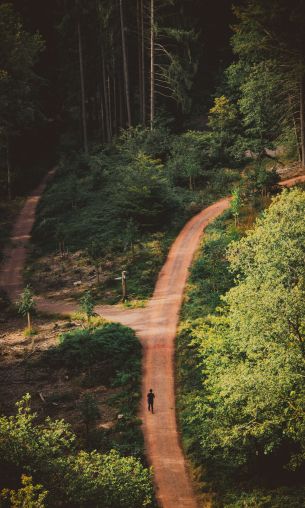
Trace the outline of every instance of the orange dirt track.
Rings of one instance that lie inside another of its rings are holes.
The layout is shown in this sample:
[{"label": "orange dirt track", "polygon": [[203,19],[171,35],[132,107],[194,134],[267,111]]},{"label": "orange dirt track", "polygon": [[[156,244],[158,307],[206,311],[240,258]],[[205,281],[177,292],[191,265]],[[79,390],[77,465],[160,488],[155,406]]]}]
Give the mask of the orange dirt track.
[{"label": "orange dirt track", "polygon": [[[140,416],[142,418],[147,458],[154,469],[155,486],[157,499],[163,508],[196,508],[198,505],[187,470],[186,464],[180,443],[179,433],[177,429],[175,405],[175,383],[174,356],[176,331],[184,290],[192,260],[206,226],[229,206],[229,198],[224,198],[200,212],[186,224],[171,247],[168,257],[159,275],[154,293],[146,308],[127,310],[119,306],[96,306],[96,312],[105,317],[129,326],[135,330],[143,346],[143,362],[142,401]],[[12,244],[5,252],[6,257],[0,272],[0,285],[5,289],[12,300],[16,300],[22,289],[22,273],[26,258],[26,249],[34,219],[37,204],[47,182],[47,177],[26,202],[15,225],[12,236]],[[77,306],[75,302],[46,300],[38,297],[38,309],[44,312],[64,314],[74,311]],[[156,394],[154,416],[147,411],[146,395],[150,387]],[[305,175],[280,183],[288,187],[305,180]]]}]

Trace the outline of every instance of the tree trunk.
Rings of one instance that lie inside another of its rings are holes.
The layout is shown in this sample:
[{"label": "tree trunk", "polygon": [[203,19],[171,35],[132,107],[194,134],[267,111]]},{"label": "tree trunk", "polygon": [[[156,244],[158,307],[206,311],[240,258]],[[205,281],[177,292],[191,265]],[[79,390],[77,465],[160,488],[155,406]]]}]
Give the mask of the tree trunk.
[{"label": "tree trunk", "polygon": [[120,128],[123,128],[124,124],[124,120],[123,105],[123,92],[121,84],[121,80],[119,78],[119,85],[118,83],[119,91],[119,124]]},{"label": "tree trunk", "polygon": [[82,43],[81,30],[80,21],[78,21],[78,27],[77,25],[78,33],[78,37],[79,59],[80,73],[81,95],[81,101],[82,119],[83,137],[84,151],[87,155],[88,151],[88,147],[87,126],[86,114],[85,93],[84,77],[83,56]]},{"label": "tree trunk", "polygon": [[107,142],[110,143],[111,141],[110,125],[109,116],[108,104],[107,95],[106,71],[105,66],[105,61],[104,54],[102,51],[102,72],[103,78],[102,76],[103,82],[104,103],[105,109],[105,120],[107,136]]},{"label": "tree trunk", "polygon": [[155,114],[155,92],[154,88],[155,84],[155,76],[154,67],[155,63],[154,60],[155,52],[154,54],[155,38],[154,15],[155,14],[154,9],[154,0],[150,0],[150,128],[153,129],[154,120]]},{"label": "tree trunk", "polygon": [[99,91],[100,109],[100,115],[101,133],[101,139],[102,143],[104,143],[106,139],[106,138],[105,117],[103,99],[103,94],[101,88]]},{"label": "tree trunk", "polygon": [[138,46],[138,66],[139,82],[138,87],[139,85],[139,97],[140,121],[142,121],[143,117],[143,106],[142,89],[143,91],[142,82],[142,43],[141,39],[142,35],[141,28],[141,7],[140,0],[137,0],[137,24]]},{"label": "tree trunk", "polygon": [[7,134],[6,139],[6,152],[7,172],[7,192],[8,200],[10,201],[12,198],[11,179],[11,169],[10,150],[10,146],[9,137]]},{"label": "tree trunk", "polygon": [[125,91],[126,101],[127,117],[127,121],[128,127],[131,127],[131,112],[130,103],[129,80],[128,74],[127,55],[126,46],[125,31],[124,20],[123,5],[122,0],[120,0],[120,14],[121,26],[122,48],[123,61],[124,73],[124,79]]},{"label": "tree trunk", "polygon": [[302,167],[305,167],[305,126],[304,121],[305,123],[304,112],[304,75],[303,72],[300,81],[300,132],[301,140],[300,138],[301,152],[301,159]]},{"label": "tree trunk", "polygon": [[31,321],[30,312],[27,312],[27,316],[28,328],[29,332],[31,329]]},{"label": "tree trunk", "polygon": [[112,116],[111,97],[111,92],[110,81],[110,77],[108,73],[107,82],[107,95],[108,105],[109,119],[109,123],[110,141],[112,138]]},{"label": "tree trunk", "polygon": [[115,59],[113,62],[113,97],[114,115],[114,119],[113,123],[114,129],[114,134],[117,134],[117,124],[118,126],[117,117],[117,95],[116,76],[116,70]]},{"label": "tree trunk", "polygon": [[140,4],[141,10],[140,8],[141,26],[141,46],[142,44],[141,51],[142,63],[141,67],[142,79],[141,77],[142,91],[142,122],[144,126],[146,123],[146,94],[145,89],[146,91],[145,84],[145,43],[144,22],[144,9],[143,0],[140,0]]}]

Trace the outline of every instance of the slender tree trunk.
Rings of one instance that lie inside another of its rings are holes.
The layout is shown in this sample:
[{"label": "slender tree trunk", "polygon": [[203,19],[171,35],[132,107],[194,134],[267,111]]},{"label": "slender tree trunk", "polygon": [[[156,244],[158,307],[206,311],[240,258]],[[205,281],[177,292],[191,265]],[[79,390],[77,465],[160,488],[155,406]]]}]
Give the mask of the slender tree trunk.
[{"label": "slender tree trunk", "polygon": [[7,133],[6,140],[6,153],[7,173],[7,192],[8,200],[10,201],[12,198],[11,177],[11,168],[10,149],[10,143],[9,136]]},{"label": "slender tree trunk", "polygon": [[103,94],[101,88],[100,90],[99,96],[100,100],[100,109],[101,127],[101,138],[102,142],[105,142],[106,138],[105,118],[104,106],[103,99]]},{"label": "slender tree trunk", "polygon": [[103,84],[104,101],[105,109],[105,120],[107,136],[107,142],[110,143],[111,141],[110,123],[109,118],[108,102],[107,95],[106,71],[105,66],[105,62],[104,53],[102,53],[102,64]]},{"label": "slender tree trunk", "polygon": [[301,146],[301,161],[303,168],[305,165],[305,126],[304,121],[305,123],[304,112],[304,74],[302,74],[300,82],[300,134],[301,138],[300,142]]},{"label": "slender tree trunk", "polygon": [[31,329],[31,321],[30,312],[27,312],[27,320],[29,332]]},{"label": "slender tree trunk", "polygon": [[119,124],[120,128],[123,128],[124,124],[124,120],[123,103],[123,92],[121,84],[121,80],[119,80]]},{"label": "slender tree trunk", "polygon": [[107,99],[108,105],[109,119],[109,123],[110,141],[112,138],[112,117],[111,96],[110,77],[108,73],[107,80]]},{"label": "slender tree trunk", "polygon": [[78,23],[77,27],[78,31],[78,39],[79,59],[80,73],[81,95],[81,101],[82,119],[83,137],[84,151],[87,155],[88,151],[88,147],[87,126],[86,112],[85,95],[84,74],[83,57],[82,40],[80,20]]},{"label": "slender tree trunk", "polygon": [[143,91],[142,82],[142,43],[141,38],[142,34],[141,29],[141,7],[140,0],[137,0],[137,24],[138,46],[138,60],[139,88],[139,97],[140,121],[142,121],[143,117],[143,106],[142,89]]},{"label": "slender tree trunk", "polygon": [[141,70],[142,78],[141,80],[142,88],[142,122],[144,126],[146,123],[146,100],[145,73],[145,43],[144,22],[144,8],[143,1],[145,0],[140,0],[140,4],[141,10],[140,8],[141,30],[141,55],[142,59]]},{"label": "slender tree trunk", "polygon": [[113,99],[114,119],[114,123],[113,121],[114,127],[114,133],[117,134],[117,123],[118,125],[117,118],[117,94],[116,75],[116,69],[115,58],[113,61]]},{"label": "slender tree trunk", "polygon": [[155,73],[154,68],[155,62],[154,63],[155,52],[154,54],[155,38],[154,15],[155,14],[154,9],[154,0],[150,0],[150,128],[153,129],[154,120],[155,114]]},{"label": "slender tree trunk", "polygon": [[125,94],[126,98],[127,120],[128,127],[131,127],[131,111],[130,102],[129,79],[128,75],[127,54],[126,47],[125,30],[124,21],[123,4],[122,0],[120,0],[120,14],[121,26],[122,48],[123,59],[124,75]]}]

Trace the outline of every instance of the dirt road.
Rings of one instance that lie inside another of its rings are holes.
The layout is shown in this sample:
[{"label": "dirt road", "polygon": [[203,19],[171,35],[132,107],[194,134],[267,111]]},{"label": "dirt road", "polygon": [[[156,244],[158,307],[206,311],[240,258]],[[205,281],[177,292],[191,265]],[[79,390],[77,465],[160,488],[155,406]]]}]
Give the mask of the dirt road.
[{"label": "dirt road", "polygon": [[10,238],[10,242],[4,251],[4,261],[0,267],[0,288],[4,288],[11,300],[15,302],[22,290],[23,286],[23,270],[25,265],[27,254],[27,246],[30,239],[31,232],[35,219],[36,208],[42,194],[47,184],[54,175],[56,169],[52,169],[47,174],[39,185],[28,197],[16,221]]},{"label": "dirt road", "polygon": [[[95,309],[100,315],[131,327],[136,331],[142,343],[144,352],[143,363],[143,377],[141,414],[148,462],[154,467],[155,483],[157,498],[163,508],[196,508],[198,505],[195,497],[182,450],[176,421],[175,402],[174,344],[178,319],[189,268],[205,227],[229,206],[229,198],[221,200],[202,211],[186,224],[171,247],[167,260],[160,272],[154,293],[146,308],[140,309],[126,310],[119,306],[99,306]],[[6,251],[6,260],[0,272],[0,283],[14,301],[22,288],[22,272],[25,260],[26,247],[29,237],[39,196],[45,185],[45,181],[28,200],[17,221],[13,234],[13,246]],[[75,302],[63,301],[50,301],[38,299],[38,309],[52,313],[69,313],[76,309]],[[156,395],[154,416],[147,411],[146,394],[151,387]],[[305,180],[305,175],[282,183],[286,187]]]}]

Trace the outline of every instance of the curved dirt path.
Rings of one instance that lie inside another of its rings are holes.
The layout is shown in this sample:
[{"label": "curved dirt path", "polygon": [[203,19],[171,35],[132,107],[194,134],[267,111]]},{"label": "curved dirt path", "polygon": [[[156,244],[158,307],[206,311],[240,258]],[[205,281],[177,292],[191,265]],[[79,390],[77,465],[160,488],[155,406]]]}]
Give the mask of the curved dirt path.
[{"label": "curved dirt path", "polygon": [[12,302],[15,302],[19,296],[23,288],[23,272],[25,265],[27,254],[27,249],[35,219],[36,208],[48,182],[52,179],[55,173],[56,169],[50,170],[37,187],[28,197],[14,225],[10,239],[10,241],[4,251],[4,260],[0,267],[0,287],[5,290]]},{"label": "curved dirt path", "polygon": [[[180,443],[179,433],[177,429],[175,406],[175,385],[174,356],[176,331],[184,290],[192,260],[206,226],[229,206],[229,198],[225,198],[208,207],[190,220],[181,231],[171,248],[167,259],[159,275],[154,293],[146,308],[127,310],[119,306],[97,306],[96,311],[102,316],[129,326],[135,330],[143,346],[143,362],[142,401],[140,413],[143,423],[146,451],[149,463],[153,466],[157,499],[163,508],[194,508],[198,506]],[[22,289],[22,271],[25,263],[26,249],[34,219],[37,203],[46,184],[45,180],[28,199],[16,223],[12,236],[13,244],[6,252],[6,260],[0,272],[0,283],[14,301]],[[64,314],[74,311],[77,306],[73,301],[54,301],[38,298],[38,308],[44,312]],[[146,394],[151,386],[156,393],[155,415],[148,413],[146,405]],[[288,187],[296,183],[305,181],[305,175],[280,183]]]}]

